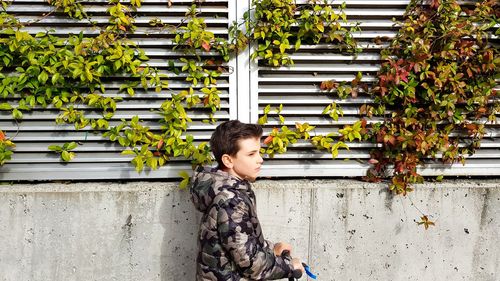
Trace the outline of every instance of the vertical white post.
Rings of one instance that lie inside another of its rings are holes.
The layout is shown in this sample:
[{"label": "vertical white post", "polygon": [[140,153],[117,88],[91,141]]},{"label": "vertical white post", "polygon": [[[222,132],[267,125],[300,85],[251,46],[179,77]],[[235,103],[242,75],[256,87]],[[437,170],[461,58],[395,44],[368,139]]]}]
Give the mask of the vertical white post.
[{"label": "vertical white post", "polygon": [[[238,75],[240,71],[239,71],[237,63],[238,56],[231,58],[228,64],[230,71],[228,92],[229,90],[229,116],[230,120],[238,119],[238,89],[239,79]],[[237,1],[232,0],[228,0],[228,29],[236,19],[238,21],[238,12],[237,5],[238,7]]]},{"label": "vertical white post", "polygon": [[[258,62],[251,60],[249,55],[248,64],[249,62],[249,93],[250,103],[249,101],[250,109],[249,107],[250,121],[252,123],[257,123],[258,119],[259,103],[259,87],[258,66]],[[254,49],[256,43],[252,43],[249,49],[252,50]]]},{"label": "vertical white post", "polygon": [[[237,119],[243,122],[253,122],[251,117],[254,111],[252,104],[254,93],[254,91],[251,86],[250,57],[251,48],[249,47],[238,55],[236,58],[236,71],[237,81],[236,85],[237,87],[236,91],[237,99],[236,97],[237,105]],[[236,3],[236,19],[239,23],[243,23],[243,14],[248,11],[251,5],[251,0],[243,0],[233,1],[229,1]]]}]

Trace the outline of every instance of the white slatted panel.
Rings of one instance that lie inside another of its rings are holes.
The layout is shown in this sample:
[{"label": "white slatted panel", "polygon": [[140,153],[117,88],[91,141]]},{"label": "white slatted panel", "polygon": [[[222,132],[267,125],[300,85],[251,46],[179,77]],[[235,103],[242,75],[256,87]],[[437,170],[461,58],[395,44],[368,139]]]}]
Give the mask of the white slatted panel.
[{"label": "white slatted panel", "polygon": [[[94,133],[90,127],[79,130],[75,130],[73,125],[56,125],[55,118],[60,111],[50,106],[45,109],[37,109],[24,115],[23,121],[17,124],[7,112],[0,112],[0,128],[6,132],[8,137],[15,136],[16,148],[12,159],[0,168],[0,180],[76,180],[178,178],[179,171],[192,169],[189,162],[177,159],[157,170],[137,173],[130,162],[131,157],[119,154],[123,148]],[[162,102],[173,94],[189,87],[188,83],[184,81],[185,75],[176,75],[168,71],[168,60],[175,60],[184,55],[178,51],[172,50],[172,35],[165,31],[159,32],[148,24],[151,19],[157,18],[168,24],[179,24],[193,1],[189,0],[177,0],[171,1],[173,5],[169,8],[167,0],[144,0],[142,6],[136,12],[136,33],[130,36],[145,52],[150,59],[149,64],[160,69],[161,72],[169,75],[169,89],[158,93],[140,90],[132,97],[118,92],[120,85],[119,77],[106,85],[106,96],[120,96],[124,100],[117,103],[117,110],[109,125],[117,125],[122,118],[128,119],[137,114],[145,124],[158,133],[160,126],[158,122],[161,116],[151,110],[159,108]],[[93,35],[98,33],[85,21],[74,20],[56,13],[46,17],[25,29],[33,34],[51,29],[55,31],[55,35],[66,37],[69,33],[78,34],[81,30],[86,35]],[[229,0],[202,0],[200,17],[204,17],[209,30],[220,36],[226,37],[229,21]],[[44,0],[14,0],[8,10],[20,18],[22,22],[32,21],[40,18],[52,9]],[[207,141],[216,125],[203,123],[202,119],[208,119],[209,111],[196,108],[187,111],[193,121],[187,133],[194,135],[197,142]],[[221,92],[221,110],[214,115],[220,122],[228,120],[230,115],[230,81],[233,74],[226,74],[218,78],[218,88]],[[77,141],[81,144],[75,151],[77,156],[69,163],[61,163],[57,154],[49,152],[47,147],[52,144],[60,145],[70,141]],[[107,1],[82,1],[88,14],[99,24],[105,24],[108,19],[106,15]],[[88,111],[88,118],[101,117]],[[85,105],[78,108],[86,109]],[[194,89],[201,89],[201,85]]]},{"label": "white slatted panel", "polygon": [[[292,57],[296,63],[293,67],[244,69],[252,63],[239,61],[237,71],[219,79],[218,87],[221,91],[222,107],[215,116],[221,122],[237,116],[243,121],[247,120],[247,105],[255,122],[267,103],[277,107],[281,102],[284,106],[285,125],[292,126],[297,122],[307,122],[318,127],[315,133],[322,134],[337,130],[346,124],[351,124],[356,121],[359,105],[371,100],[366,96],[361,96],[356,99],[337,100],[344,110],[344,117],[337,121],[321,116],[322,109],[333,100],[319,91],[318,84],[325,80],[350,81],[358,71],[363,72],[365,82],[374,81],[379,65],[379,52],[386,44],[373,44],[373,38],[380,36],[392,37],[398,32],[391,19],[402,15],[409,1],[387,0],[383,1],[357,0],[346,0],[349,22],[360,22],[363,31],[355,36],[364,51],[355,58],[336,54],[329,45],[304,46]],[[130,163],[130,156],[119,155],[122,147],[110,142],[88,129],[76,130],[70,125],[56,125],[54,119],[59,110],[49,108],[26,113],[19,127],[6,112],[0,112],[0,128],[10,136],[15,135],[16,149],[12,160],[0,168],[0,180],[74,180],[178,178],[178,171],[191,169],[189,163],[178,159],[155,171],[148,171],[138,174]],[[313,149],[311,144],[300,142],[291,146],[288,153],[266,160],[262,176],[285,177],[323,177],[364,176],[369,166],[365,164],[370,150],[374,145],[370,143],[350,143],[350,151],[341,151],[337,159],[330,159],[329,155]],[[137,32],[132,37],[150,58],[150,65],[157,67],[170,76],[170,88],[176,92],[189,86],[180,74],[177,78],[167,68],[167,60],[181,56],[179,52],[172,50],[172,36],[165,32],[157,32],[148,25],[149,19],[158,18],[165,23],[174,24],[180,22],[192,0],[172,0],[173,6],[168,8],[168,0],[145,0],[136,17]],[[488,126],[489,134],[478,153],[467,160],[466,165],[456,164],[448,167],[434,162],[420,170],[425,175],[475,175],[479,176],[500,175],[500,126]],[[159,130],[158,115],[150,110],[158,107],[171,94],[167,91],[158,94],[139,91],[132,97],[117,93],[120,85],[117,80],[107,85],[107,95],[124,97],[123,101],[118,103],[117,111],[109,125],[114,126],[122,119],[137,115],[154,130]],[[226,35],[228,23],[236,16],[231,8],[238,4],[237,11],[243,11],[250,1],[228,0],[204,0],[202,6],[202,16],[206,18],[209,30],[219,35]],[[33,33],[53,28],[56,35],[64,36],[69,33],[97,34],[83,21],[73,20],[56,15],[52,15],[27,29]],[[9,9],[26,21],[33,20],[52,9],[41,0],[15,0]],[[188,131],[199,141],[207,141],[216,125],[208,125],[200,121],[208,117],[207,112],[194,109],[188,112],[193,121]],[[48,152],[47,146],[51,144],[62,144],[69,141],[78,141],[82,144],[75,150],[77,157],[69,163],[61,164],[57,155]],[[103,25],[107,20],[105,14],[107,1],[83,1],[85,8],[95,21]],[[270,131],[272,127],[281,126],[271,112],[266,131]],[[248,70],[251,74],[249,82],[246,77]],[[248,93],[247,88],[251,89],[250,98],[246,97]],[[236,88],[236,75],[239,82]]]},{"label": "white slatted panel", "polygon": [[[350,23],[359,22],[362,32],[355,34],[358,43],[364,50],[356,57],[336,53],[334,47],[326,44],[301,46],[300,50],[291,56],[295,63],[293,66],[273,68],[260,65],[252,78],[257,88],[253,94],[258,98],[258,113],[253,116],[254,121],[263,114],[264,109],[269,103],[273,109],[283,104],[282,114],[286,120],[285,125],[292,128],[296,122],[317,126],[313,134],[326,134],[330,132],[336,132],[346,124],[352,124],[359,119],[358,110],[360,105],[371,101],[370,97],[361,94],[357,99],[334,99],[319,90],[319,84],[324,80],[351,81],[358,72],[363,72],[363,82],[372,82],[376,80],[376,75],[380,65],[380,52],[388,43],[376,44],[372,40],[379,36],[394,37],[398,30],[391,18],[401,19],[409,1],[399,1],[395,0],[377,1],[346,0],[346,13]],[[369,150],[375,146],[370,143],[347,143],[351,150],[341,150],[337,159],[332,159],[330,154],[315,150],[312,145],[304,141],[291,145],[285,154],[275,154],[274,158],[267,158],[262,176],[281,177],[324,177],[365,176],[369,166],[366,162],[369,157]],[[475,155],[467,158],[466,165],[458,164],[446,166],[433,161],[421,169],[422,174],[428,176],[434,175],[483,176],[500,175],[500,125],[488,125],[488,136],[484,139],[482,147]],[[324,108],[333,101],[342,107],[344,114],[337,122],[321,114]],[[268,133],[274,127],[281,127],[277,114],[272,111],[268,116],[268,123],[265,127]],[[297,1],[298,5],[307,1]],[[333,1],[338,4],[344,1]]]}]

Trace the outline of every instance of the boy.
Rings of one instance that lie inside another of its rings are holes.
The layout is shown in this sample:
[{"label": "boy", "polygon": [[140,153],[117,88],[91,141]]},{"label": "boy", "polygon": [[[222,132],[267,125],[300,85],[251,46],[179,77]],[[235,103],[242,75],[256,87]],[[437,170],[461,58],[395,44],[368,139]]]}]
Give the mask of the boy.
[{"label": "boy", "polygon": [[267,280],[291,277],[293,270],[304,270],[299,260],[280,256],[284,250],[291,251],[291,246],[286,243],[279,243],[275,245],[264,239],[256,212],[255,203],[255,196],[250,183],[254,181],[259,173],[263,160],[260,154],[260,139],[262,135],[262,129],[259,125],[247,124],[234,120],[221,123],[212,135],[210,142],[211,149],[218,164],[218,168],[198,167],[193,176],[193,180],[190,189],[193,203],[197,209],[203,213],[199,235],[196,280],[219,280],[223,281],[234,280]]}]

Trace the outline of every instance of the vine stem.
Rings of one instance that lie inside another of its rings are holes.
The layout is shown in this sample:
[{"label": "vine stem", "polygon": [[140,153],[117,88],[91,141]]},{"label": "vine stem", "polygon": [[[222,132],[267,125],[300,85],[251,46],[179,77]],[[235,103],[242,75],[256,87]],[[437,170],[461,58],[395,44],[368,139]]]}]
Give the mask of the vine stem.
[{"label": "vine stem", "polygon": [[[421,211],[421,209],[414,203],[413,199],[409,196],[407,196],[408,200],[410,201],[412,206],[423,216],[427,216],[433,218],[434,218],[434,215],[430,214],[427,214]],[[439,217],[436,217],[434,221],[432,222],[436,223],[439,219]]]}]

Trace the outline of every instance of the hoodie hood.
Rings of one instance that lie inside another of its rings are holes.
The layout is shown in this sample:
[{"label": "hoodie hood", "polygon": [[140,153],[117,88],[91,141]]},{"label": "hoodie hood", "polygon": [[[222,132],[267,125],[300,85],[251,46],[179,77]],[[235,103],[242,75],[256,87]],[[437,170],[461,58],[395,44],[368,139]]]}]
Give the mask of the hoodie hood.
[{"label": "hoodie hood", "polygon": [[192,178],[192,182],[190,189],[192,200],[196,209],[204,213],[208,209],[219,192],[225,189],[237,189],[246,190],[250,189],[250,184],[247,180],[242,180],[222,170],[216,168],[199,166],[195,171]]}]

